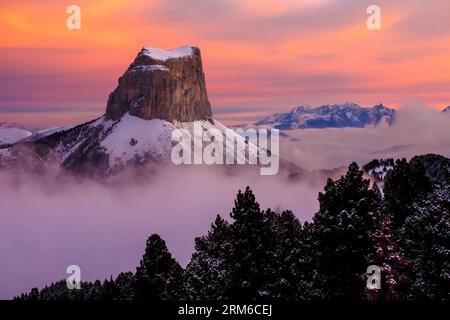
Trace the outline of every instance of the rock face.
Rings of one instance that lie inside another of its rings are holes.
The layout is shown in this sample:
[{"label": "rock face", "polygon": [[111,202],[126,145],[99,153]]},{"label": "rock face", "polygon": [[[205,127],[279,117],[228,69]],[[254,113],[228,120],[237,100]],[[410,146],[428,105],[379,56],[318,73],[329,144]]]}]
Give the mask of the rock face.
[{"label": "rock face", "polygon": [[120,118],[127,112],[132,115],[147,120],[156,118],[171,121],[177,120],[183,122],[189,122],[197,120],[204,120],[212,117],[211,107],[208,99],[200,52],[199,48],[192,46],[186,46],[167,51],[148,47],[143,48],[118,82],[118,87],[110,94],[107,104],[106,119],[116,120]]}]

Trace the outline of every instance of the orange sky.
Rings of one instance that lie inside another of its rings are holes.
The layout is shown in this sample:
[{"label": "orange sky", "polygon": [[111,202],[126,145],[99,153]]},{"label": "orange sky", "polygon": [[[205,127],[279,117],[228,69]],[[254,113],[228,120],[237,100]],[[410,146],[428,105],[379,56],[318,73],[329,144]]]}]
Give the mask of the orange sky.
[{"label": "orange sky", "polygon": [[[76,0],[68,2],[60,0],[29,0],[13,1],[0,0],[0,121],[5,120],[30,123],[34,125],[50,125],[80,122],[101,114],[105,107],[108,94],[113,90],[119,77],[143,45],[166,48],[194,43],[201,48],[209,95],[216,117],[228,124],[253,121],[268,113],[287,110],[297,105],[310,104],[342,103],[347,100],[366,106],[382,103],[396,108],[419,103],[431,108],[442,109],[450,103],[450,1],[434,0],[367,1],[363,0],[138,0]],[[366,28],[367,6],[373,2],[381,6],[382,30],[370,31]],[[72,3],[81,7],[81,30],[68,30],[65,23],[67,18],[66,9]]]}]

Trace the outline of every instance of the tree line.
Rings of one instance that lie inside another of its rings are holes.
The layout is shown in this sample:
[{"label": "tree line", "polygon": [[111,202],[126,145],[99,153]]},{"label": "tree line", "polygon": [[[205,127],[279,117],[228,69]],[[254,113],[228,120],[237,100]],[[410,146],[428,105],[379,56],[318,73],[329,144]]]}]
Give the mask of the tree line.
[{"label": "tree line", "polygon": [[[40,290],[35,288],[15,299],[34,300],[68,299],[75,300],[194,300],[265,299],[289,301],[304,300],[318,300],[421,299],[448,300],[450,296],[450,196],[450,182],[449,159],[438,155],[424,155],[409,160],[396,160],[384,180],[382,189],[367,179],[356,163],[350,165],[346,174],[337,180],[328,179],[323,191],[318,196],[320,208],[311,221],[301,223],[291,211],[262,210],[250,187],[238,192],[228,221],[218,214],[207,234],[195,239],[195,251],[185,269],[174,259],[159,235],[153,234],[147,240],[144,254],[135,272],[126,272],[102,281],[82,282],[80,290],[68,290],[64,279]],[[378,265],[381,271],[381,289],[366,288],[367,268],[371,265]]]}]

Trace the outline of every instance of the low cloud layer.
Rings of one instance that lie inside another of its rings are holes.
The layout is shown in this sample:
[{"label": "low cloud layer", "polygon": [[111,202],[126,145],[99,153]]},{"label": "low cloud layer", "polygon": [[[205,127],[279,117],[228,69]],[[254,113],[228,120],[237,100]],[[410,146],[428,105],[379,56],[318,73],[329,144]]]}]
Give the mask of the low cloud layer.
[{"label": "low cloud layer", "polygon": [[[153,233],[159,233],[167,242],[169,249],[182,265],[187,265],[194,248],[194,238],[206,233],[215,216],[220,214],[228,219],[237,190],[251,185],[262,208],[291,209],[301,221],[309,220],[318,209],[317,196],[325,181],[321,177],[318,181],[302,180],[288,182],[284,176],[262,176],[246,170],[233,175],[225,175],[223,170],[215,168],[180,167],[168,169],[161,169],[136,176],[131,175],[112,184],[104,184],[91,181],[76,181],[70,178],[64,178],[58,181],[51,177],[35,179],[31,177],[19,183],[3,171],[0,175],[0,298],[7,298],[66,277],[65,270],[68,265],[75,264],[80,266],[83,280],[92,280],[116,275],[122,271],[134,270],[144,250],[146,238]],[[342,166],[355,160],[362,164],[374,158],[393,157],[410,157],[416,154],[437,153],[450,157],[450,116],[417,106],[401,109],[398,114],[398,122],[395,126],[360,129],[312,129],[286,132],[289,136],[281,141],[281,156],[309,170]]]},{"label": "low cloud layer", "polygon": [[325,168],[331,168],[346,165],[353,161],[357,161],[361,165],[375,158],[410,158],[417,154],[437,153],[450,157],[450,116],[418,105],[411,104],[397,111],[397,123],[392,126],[357,128],[348,128],[312,129],[289,131],[284,132],[288,135],[281,144],[280,156],[310,170],[315,170]]},{"label": "low cloud layer", "polygon": [[147,237],[153,233],[159,233],[167,242],[169,249],[183,266],[188,262],[193,251],[195,237],[205,234],[217,214],[228,217],[237,191],[251,185],[262,207],[293,209],[302,221],[310,218],[317,209],[316,199],[319,188],[302,182],[290,183],[275,177],[263,177],[249,173],[232,176],[225,175],[222,170],[200,169],[191,167],[178,170],[162,170],[147,181],[113,186],[90,182],[63,181],[56,184],[51,181],[33,180],[14,186],[8,176],[0,175],[0,298],[8,298],[66,277],[65,271],[67,266],[74,264],[81,266],[82,279],[87,280],[109,277],[123,271],[134,271],[143,253]]}]

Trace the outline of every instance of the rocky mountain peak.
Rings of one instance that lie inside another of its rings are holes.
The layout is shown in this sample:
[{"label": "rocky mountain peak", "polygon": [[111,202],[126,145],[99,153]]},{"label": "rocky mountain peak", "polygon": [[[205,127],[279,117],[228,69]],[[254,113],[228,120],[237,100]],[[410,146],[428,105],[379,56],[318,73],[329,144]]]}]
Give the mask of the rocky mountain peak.
[{"label": "rocky mountain peak", "polygon": [[119,79],[117,88],[110,95],[107,103],[106,114],[107,119],[117,120],[127,113],[146,120],[157,118],[169,121],[177,120],[183,122],[189,122],[197,120],[204,120],[212,117],[211,107],[208,99],[204,74],[202,66],[200,49],[191,45],[169,50],[147,47],[142,48],[133,62]]}]

